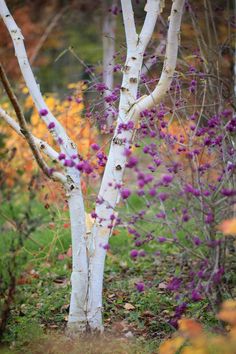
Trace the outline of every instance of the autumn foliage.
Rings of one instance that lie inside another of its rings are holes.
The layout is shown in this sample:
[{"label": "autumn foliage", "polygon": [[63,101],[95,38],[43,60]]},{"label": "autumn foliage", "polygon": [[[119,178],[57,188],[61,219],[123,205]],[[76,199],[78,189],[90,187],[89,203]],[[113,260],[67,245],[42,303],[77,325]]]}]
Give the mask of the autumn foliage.
[{"label": "autumn foliage", "polygon": [[179,321],[179,329],[176,335],[171,339],[167,340],[160,345],[159,354],[223,354],[234,354],[236,347],[236,300],[227,300],[222,305],[221,309],[218,314],[217,318],[227,323],[227,333],[224,335],[218,335],[209,333],[203,329],[202,325],[195,320],[184,318]]},{"label": "autumn foliage", "polygon": [[[83,117],[83,110],[85,109],[82,96],[83,84],[81,82],[68,84],[68,89],[73,93],[72,95],[61,99],[57,95],[51,94],[45,95],[45,102],[49,108],[63,125],[68,134],[74,142],[78,145],[81,158],[86,159],[91,158],[91,151],[90,146],[95,140],[96,128],[91,124],[89,119]],[[3,124],[1,128],[2,134],[9,138],[4,141],[7,154],[7,159],[2,159],[0,163],[0,170],[4,171],[4,183],[9,187],[13,187],[19,183],[19,176],[22,176],[21,180],[27,185],[37,170],[37,165],[33,158],[32,154],[24,140],[8,126]],[[23,96],[23,107],[25,114],[28,119],[32,133],[37,137],[42,139],[58,150],[48,129],[40,117],[26,88],[22,88]],[[5,110],[14,115],[8,102],[1,104]],[[58,168],[58,164],[56,160],[53,167]],[[85,185],[83,182],[83,187],[85,190]]]}]

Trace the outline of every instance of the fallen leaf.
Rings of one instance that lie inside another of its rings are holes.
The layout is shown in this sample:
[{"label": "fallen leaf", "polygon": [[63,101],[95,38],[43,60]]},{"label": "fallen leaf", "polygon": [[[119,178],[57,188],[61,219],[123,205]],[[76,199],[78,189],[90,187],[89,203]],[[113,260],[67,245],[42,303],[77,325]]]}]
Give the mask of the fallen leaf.
[{"label": "fallen leaf", "polygon": [[166,289],[167,288],[167,284],[163,282],[161,283],[159,283],[158,288],[161,289]]},{"label": "fallen leaf", "polygon": [[129,311],[130,310],[134,310],[135,308],[135,306],[129,303],[126,303],[124,306],[125,309]]},{"label": "fallen leaf", "polygon": [[72,257],[72,247],[69,247],[68,252],[67,250],[67,255],[68,257]]},{"label": "fallen leaf", "polygon": [[59,260],[64,260],[65,259],[65,255],[63,254],[59,254],[57,258]]},{"label": "fallen leaf", "polygon": [[126,332],[124,336],[127,338],[133,338],[134,336],[132,332],[130,331],[127,332],[127,334]]}]

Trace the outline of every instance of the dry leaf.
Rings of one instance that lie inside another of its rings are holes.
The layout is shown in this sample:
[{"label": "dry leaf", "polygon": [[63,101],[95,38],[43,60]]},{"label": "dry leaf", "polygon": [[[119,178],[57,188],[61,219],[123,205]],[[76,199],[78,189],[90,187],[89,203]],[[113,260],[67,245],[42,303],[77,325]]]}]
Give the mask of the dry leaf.
[{"label": "dry leaf", "polygon": [[161,289],[166,289],[167,288],[167,284],[163,282],[161,283],[159,283],[158,288]]},{"label": "dry leaf", "polygon": [[129,303],[126,303],[124,306],[125,309],[129,311],[130,310],[134,310],[135,308],[135,306]]}]

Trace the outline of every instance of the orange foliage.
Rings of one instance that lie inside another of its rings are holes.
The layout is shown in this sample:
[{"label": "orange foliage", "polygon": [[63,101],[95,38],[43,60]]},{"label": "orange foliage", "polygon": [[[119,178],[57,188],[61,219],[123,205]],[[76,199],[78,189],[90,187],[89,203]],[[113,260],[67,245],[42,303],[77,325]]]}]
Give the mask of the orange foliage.
[{"label": "orange foliage", "polygon": [[219,226],[219,229],[226,235],[232,235],[236,236],[236,218],[233,218],[235,219],[226,220],[222,222]]},{"label": "orange foliage", "polygon": [[[55,95],[49,94],[45,96],[45,101],[47,105],[63,126],[70,137],[78,146],[79,154],[84,158],[89,158],[90,150],[90,146],[94,141],[96,132],[96,128],[91,126],[89,120],[81,116],[84,105],[82,99],[81,100],[83,87],[81,83],[77,83],[69,86],[77,87],[72,100],[65,99],[61,100]],[[19,178],[23,178],[27,185],[31,178],[33,172],[37,171],[38,168],[36,163],[33,158],[32,154],[24,140],[8,126],[4,124],[1,128],[2,133],[8,136],[6,140],[6,147],[9,152],[16,148],[16,155],[11,161],[7,162],[6,159],[0,161],[0,168],[4,171],[6,178],[5,183],[10,187],[17,183]],[[46,141],[57,150],[58,150],[49,131],[43,122],[34,106],[33,102],[30,96],[27,96],[25,101],[24,108],[24,112],[31,112],[30,118],[31,124],[31,132],[37,137]],[[50,192],[51,199],[57,198],[59,187],[55,187],[55,184],[49,183],[51,191]],[[10,113],[9,103],[6,103],[1,106]],[[22,171],[22,176],[18,176],[17,172]],[[23,89],[23,93],[27,94],[27,88]],[[11,114],[13,117],[13,112]]]},{"label": "orange foliage", "polygon": [[222,307],[217,317],[230,325],[229,332],[225,335],[215,335],[204,332],[204,331],[200,323],[190,319],[183,319],[179,321],[179,330],[174,337],[162,343],[159,349],[158,353],[161,354],[222,354],[235,354],[236,342],[236,300],[227,300],[222,305]]},{"label": "orange foliage", "polygon": [[[191,176],[191,171],[194,165],[188,155],[194,150],[198,150],[199,154],[195,156],[195,160],[198,168],[199,167],[207,163],[213,163],[217,161],[217,154],[215,151],[211,151],[202,145],[203,141],[203,138],[196,137],[190,127],[191,123],[184,120],[180,122],[174,121],[168,126],[168,133],[172,136],[176,136],[179,142],[181,137],[182,143],[175,143],[172,148],[172,152],[170,155],[170,145],[162,143],[161,147],[161,151],[166,161],[177,162],[182,163],[185,177]],[[207,170],[209,174],[206,174],[206,178],[210,180],[211,182],[216,181],[218,177],[217,168]],[[177,150],[181,147],[185,147],[185,151],[180,152]]]}]

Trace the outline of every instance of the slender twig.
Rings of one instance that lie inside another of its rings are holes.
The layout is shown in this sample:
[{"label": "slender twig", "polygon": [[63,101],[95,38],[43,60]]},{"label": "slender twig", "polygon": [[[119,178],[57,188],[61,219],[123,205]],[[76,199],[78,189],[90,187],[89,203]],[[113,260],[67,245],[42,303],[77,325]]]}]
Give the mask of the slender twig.
[{"label": "slender twig", "polygon": [[54,180],[57,178],[53,174],[48,166],[42,157],[37,146],[36,146],[33,135],[31,133],[28,128],[25,118],[18,101],[17,98],[14,93],[10,83],[7,77],[4,69],[1,63],[0,64],[0,79],[12,104],[13,107],[20,126],[20,132],[22,133],[26,140],[29,146],[38,165],[43,172],[47,177],[52,179]]}]

